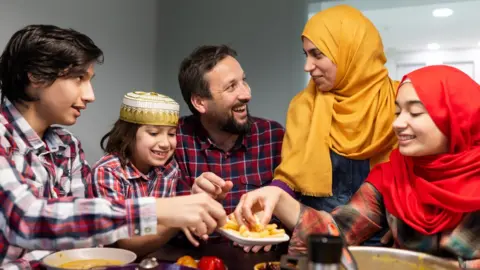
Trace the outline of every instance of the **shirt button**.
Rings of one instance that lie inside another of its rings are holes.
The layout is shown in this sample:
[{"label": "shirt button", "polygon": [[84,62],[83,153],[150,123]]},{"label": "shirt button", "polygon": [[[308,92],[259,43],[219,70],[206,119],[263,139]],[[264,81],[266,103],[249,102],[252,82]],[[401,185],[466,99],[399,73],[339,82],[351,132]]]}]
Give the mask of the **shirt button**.
[{"label": "shirt button", "polygon": [[140,233],[138,229],[135,229],[134,233],[137,235],[139,235],[139,233]]},{"label": "shirt button", "polygon": [[151,231],[151,229],[152,228],[149,227],[145,228],[145,232],[148,233],[152,232]]}]

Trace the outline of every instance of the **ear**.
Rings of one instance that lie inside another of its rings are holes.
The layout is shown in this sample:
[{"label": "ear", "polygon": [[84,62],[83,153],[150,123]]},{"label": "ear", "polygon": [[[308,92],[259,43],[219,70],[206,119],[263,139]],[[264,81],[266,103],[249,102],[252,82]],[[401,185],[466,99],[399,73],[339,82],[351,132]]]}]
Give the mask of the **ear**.
[{"label": "ear", "polygon": [[41,88],[44,84],[37,78],[31,73],[27,73],[28,78],[30,82],[29,86],[34,89]]},{"label": "ear", "polygon": [[207,99],[205,98],[200,97],[196,95],[192,95],[191,98],[191,102],[193,106],[200,114],[204,114],[206,112],[207,108]]}]

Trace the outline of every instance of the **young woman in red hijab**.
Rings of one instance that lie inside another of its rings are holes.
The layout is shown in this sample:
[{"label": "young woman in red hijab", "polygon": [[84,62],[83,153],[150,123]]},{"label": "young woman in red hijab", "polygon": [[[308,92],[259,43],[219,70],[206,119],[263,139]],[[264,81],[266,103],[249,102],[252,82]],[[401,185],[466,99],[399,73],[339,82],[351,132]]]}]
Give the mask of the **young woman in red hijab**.
[{"label": "young woman in red hijab", "polygon": [[371,172],[365,182],[347,205],[337,207],[331,214],[323,211],[318,211],[300,204],[279,188],[275,187],[267,187],[245,194],[236,210],[237,220],[244,218],[251,223],[253,211],[265,210],[263,222],[268,222],[272,214],[278,217],[286,227],[293,230],[289,252],[293,254],[306,252],[306,237],[312,233],[342,233],[349,245],[358,245],[386,226],[391,230],[394,240],[394,247],[428,253],[434,255],[451,258],[464,263],[468,268],[480,268],[480,86],[462,71],[451,67],[439,65],[421,68],[405,76],[399,88],[396,99],[396,118],[392,126],[399,141],[399,147],[391,153],[389,162],[377,165]]}]

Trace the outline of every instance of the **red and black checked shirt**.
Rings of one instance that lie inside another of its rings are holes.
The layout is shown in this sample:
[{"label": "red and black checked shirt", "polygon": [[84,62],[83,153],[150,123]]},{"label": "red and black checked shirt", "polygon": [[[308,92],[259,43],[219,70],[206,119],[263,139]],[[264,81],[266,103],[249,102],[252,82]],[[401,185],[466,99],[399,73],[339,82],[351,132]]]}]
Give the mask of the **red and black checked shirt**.
[{"label": "red and black checked shirt", "polygon": [[180,118],[177,134],[176,158],[183,176],[182,180],[177,184],[177,195],[189,194],[195,178],[206,172],[212,172],[225,180],[233,181],[233,188],[222,202],[227,214],[232,212],[238,203],[242,195],[247,192],[269,184],[272,180],[275,168],[280,164],[282,143],[285,129],[277,122],[254,117],[250,132],[243,136],[240,136],[233,148],[229,151],[225,152],[216,146],[208,136],[198,117],[194,116]]},{"label": "red and black checked shirt", "polygon": [[52,127],[47,130],[42,140],[18,111],[7,99],[0,108],[0,269],[30,269],[29,261],[39,259],[47,253],[28,250],[58,250],[109,244],[134,235],[155,234],[157,224],[155,198],[144,198],[132,200],[117,201],[77,198],[85,196],[84,181],[90,177],[90,169],[86,161],[79,141],[66,130],[60,127]]},{"label": "red and black checked shirt", "polygon": [[137,198],[150,196],[159,198],[166,197],[171,197],[175,196],[177,182],[180,177],[180,172],[177,163],[174,158],[164,167],[155,167],[146,175],[142,173],[129,161],[123,168],[117,155],[108,154],[101,158],[93,167],[92,183],[88,189],[89,196],[94,197],[103,197],[117,199]]}]

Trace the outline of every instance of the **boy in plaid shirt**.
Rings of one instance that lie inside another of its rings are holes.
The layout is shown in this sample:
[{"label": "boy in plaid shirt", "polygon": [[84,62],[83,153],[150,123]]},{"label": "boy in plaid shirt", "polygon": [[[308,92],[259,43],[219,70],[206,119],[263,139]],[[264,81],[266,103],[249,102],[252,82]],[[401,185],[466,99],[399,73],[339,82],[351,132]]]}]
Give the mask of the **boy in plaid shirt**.
[{"label": "boy in plaid shirt", "polygon": [[85,195],[84,186],[90,176],[90,170],[79,141],[65,129],[54,125],[73,125],[86,105],[95,101],[91,81],[94,75],[94,64],[103,61],[103,53],[89,37],[76,31],[49,25],[29,25],[18,31],[12,36],[0,58],[0,85],[1,95],[0,118],[0,191],[0,268],[5,269],[30,269],[30,260],[39,260],[45,253],[28,253],[27,250],[57,250],[110,244],[122,239],[134,236],[155,234],[160,226],[194,228],[199,235],[210,233],[227,218],[221,204],[206,195],[157,199],[149,197],[121,200],[91,199],[79,198]]}]

